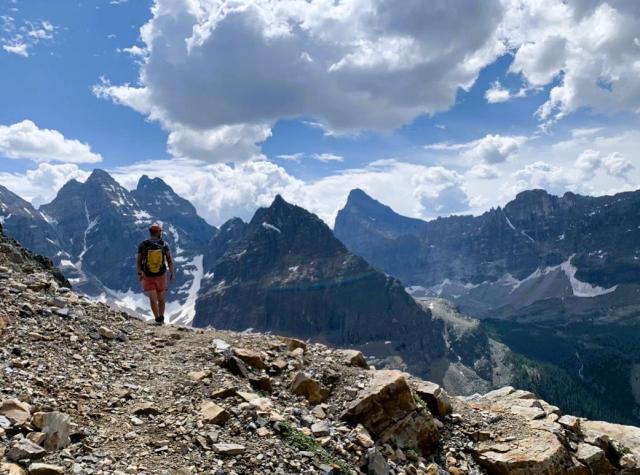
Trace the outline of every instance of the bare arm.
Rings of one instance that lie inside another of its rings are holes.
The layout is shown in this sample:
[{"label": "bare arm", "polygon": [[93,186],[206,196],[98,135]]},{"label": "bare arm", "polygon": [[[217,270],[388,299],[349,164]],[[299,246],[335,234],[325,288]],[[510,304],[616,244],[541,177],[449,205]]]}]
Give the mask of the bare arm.
[{"label": "bare arm", "polygon": [[142,278],[143,271],[142,266],[142,255],[141,253],[137,253],[136,262],[136,267],[139,278]]},{"label": "bare arm", "polygon": [[175,274],[174,263],[170,252],[168,248],[166,251],[166,257],[169,270],[170,274],[170,279],[172,283],[175,279]]}]

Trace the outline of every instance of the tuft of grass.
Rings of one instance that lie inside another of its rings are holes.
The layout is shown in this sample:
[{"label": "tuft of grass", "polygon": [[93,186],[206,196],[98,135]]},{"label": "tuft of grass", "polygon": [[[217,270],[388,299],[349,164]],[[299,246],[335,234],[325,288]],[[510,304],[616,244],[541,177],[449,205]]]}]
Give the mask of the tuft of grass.
[{"label": "tuft of grass", "polygon": [[429,409],[427,404],[418,394],[414,393],[413,394],[413,398],[417,405],[427,411],[429,411]]},{"label": "tuft of grass", "polygon": [[349,475],[353,473],[345,461],[335,456],[320,445],[316,440],[297,429],[286,422],[281,422],[280,425],[281,432],[286,442],[290,445],[302,451],[308,451],[314,453],[322,463],[337,467],[342,474]]}]

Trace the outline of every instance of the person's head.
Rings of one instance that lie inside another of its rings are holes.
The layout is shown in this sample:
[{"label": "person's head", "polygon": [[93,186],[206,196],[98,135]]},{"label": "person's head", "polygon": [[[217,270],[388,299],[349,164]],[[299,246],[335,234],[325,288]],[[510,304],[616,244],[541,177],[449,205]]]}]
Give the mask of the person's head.
[{"label": "person's head", "polygon": [[155,223],[149,227],[149,232],[152,238],[153,237],[160,237],[162,232],[162,229],[160,225],[161,224]]}]

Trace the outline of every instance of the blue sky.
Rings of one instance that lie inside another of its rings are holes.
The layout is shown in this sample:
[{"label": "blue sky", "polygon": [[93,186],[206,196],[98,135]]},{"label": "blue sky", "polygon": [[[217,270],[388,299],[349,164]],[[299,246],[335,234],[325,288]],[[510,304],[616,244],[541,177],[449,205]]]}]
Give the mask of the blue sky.
[{"label": "blue sky", "polygon": [[358,186],[407,215],[429,218],[455,213],[477,213],[507,201],[524,188],[541,187],[558,194],[568,190],[599,195],[633,188],[638,181],[638,111],[640,107],[640,13],[635,1],[609,3],[585,0],[572,3],[494,0],[480,4],[467,0],[432,4],[411,0],[404,10],[385,7],[391,0],[300,1],[109,0],[83,1],[8,0],[0,8],[0,183],[38,204],[49,200],[68,178],[84,179],[95,166],[109,170],[124,186],[133,187],[141,173],[160,176],[195,204],[201,214],[216,225],[235,215],[248,218],[256,207],[268,204],[276,192],[312,210],[330,223],[351,188]]}]

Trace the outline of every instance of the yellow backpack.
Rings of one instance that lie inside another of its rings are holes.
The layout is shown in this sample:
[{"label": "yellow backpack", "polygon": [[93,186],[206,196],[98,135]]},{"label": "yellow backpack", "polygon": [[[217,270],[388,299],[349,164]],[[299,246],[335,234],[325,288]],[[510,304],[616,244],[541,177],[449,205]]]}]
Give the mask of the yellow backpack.
[{"label": "yellow backpack", "polygon": [[143,267],[145,275],[150,276],[158,276],[162,275],[166,272],[165,253],[166,246],[163,240],[145,240],[143,243],[143,253],[142,257],[143,261]]}]

